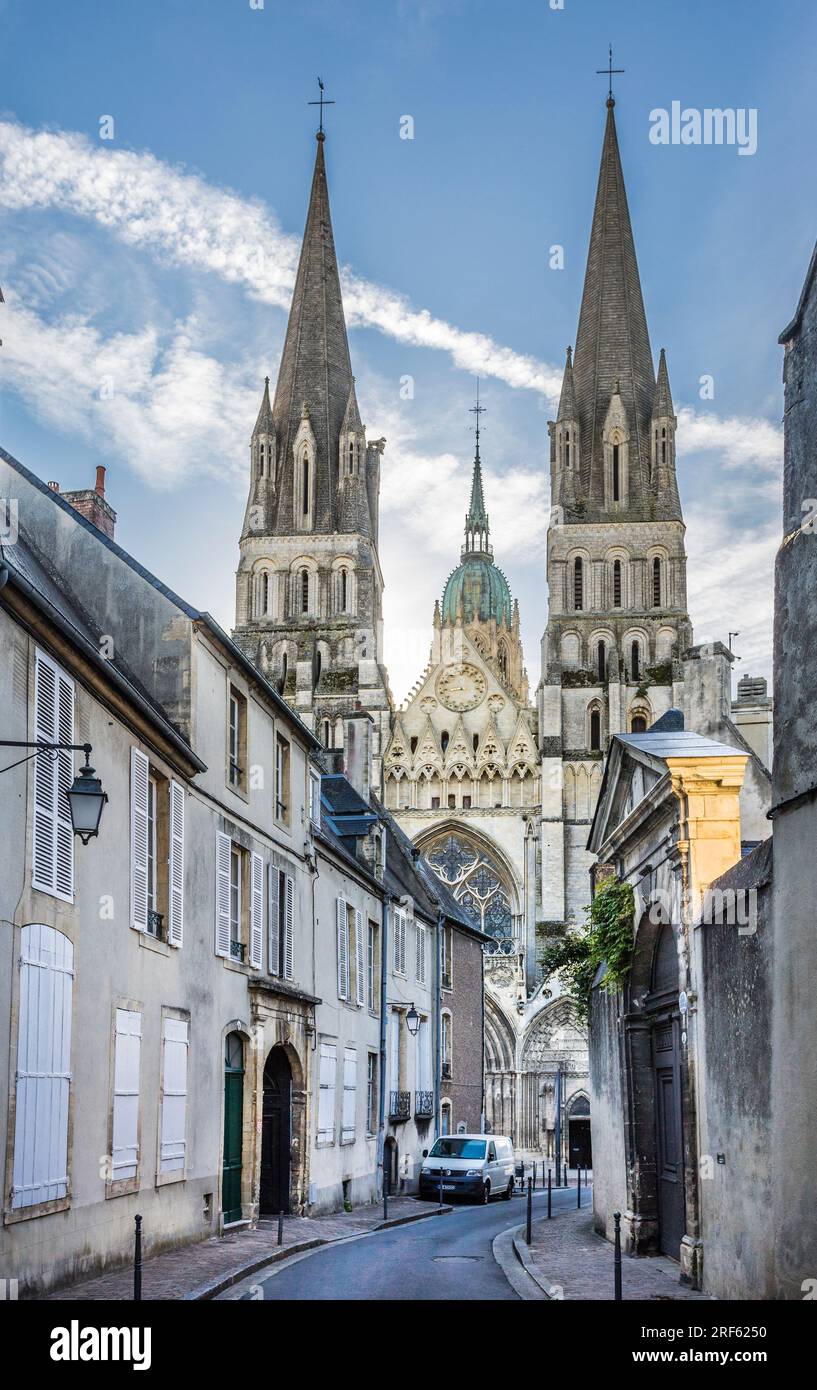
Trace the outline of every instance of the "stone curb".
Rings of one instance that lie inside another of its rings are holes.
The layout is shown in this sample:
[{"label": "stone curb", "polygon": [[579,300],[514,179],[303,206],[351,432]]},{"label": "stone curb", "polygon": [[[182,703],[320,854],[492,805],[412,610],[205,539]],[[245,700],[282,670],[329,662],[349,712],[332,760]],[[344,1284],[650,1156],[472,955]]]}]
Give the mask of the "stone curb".
[{"label": "stone curb", "polygon": [[438,1207],[382,1221],[368,1230],[351,1232],[347,1235],[324,1238],[318,1237],[287,1246],[277,1247],[270,1253],[255,1258],[186,1293],[181,1301],[203,1301],[212,1299],[236,1284],[267,1267],[295,1255],[378,1231],[398,1227],[431,1217],[452,1213],[453,1207],[444,1205],[442,1209]]},{"label": "stone curb", "polygon": [[544,1301],[547,1297],[538,1282],[532,1278],[519,1260],[514,1238],[517,1232],[523,1230],[521,1226],[501,1231],[492,1241],[492,1252],[494,1259],[513,1290],[522,1301]]},{"label": "stone curb", "polygon": [[552,1284],[537,1272],[536,1265],[532,1258],[526,1241],[520,1233],[525,1229],[520,1225],[513,1233],[513,1244],[516,1255],[530,1277],[540,1288],[548,1300],[561,1300],[563,1296],[563,1291],[560,1286]]}]

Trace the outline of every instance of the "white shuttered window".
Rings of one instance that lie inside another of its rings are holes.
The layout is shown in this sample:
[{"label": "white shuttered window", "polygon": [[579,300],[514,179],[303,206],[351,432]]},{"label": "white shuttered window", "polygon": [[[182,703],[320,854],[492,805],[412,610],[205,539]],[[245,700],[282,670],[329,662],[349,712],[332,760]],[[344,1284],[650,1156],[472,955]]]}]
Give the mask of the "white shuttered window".
[{"label": "white shuttered window", "polygon": [[250,932],[250,966],[260,969],[262,965],[263,937],[263,885],[264,879],[263,860],[260,854],[253,852],[251,856],[251,909]]},{"label": "white shuttered window", "polygon": [[336,1043],[322,1040],[320,1046],[319,1088],[318,1143],[332,1143],[334,1139],[337,1050]]},{"label": "white shuttered window", "polygon": [[186,1150],[186,1112],[188,1057],[188,1021],[165,1016],[163,1030],[164,1050],[160,1156],[160,1173],[184,1171]]},{"label": "white shuttered window", "polygon": [[393,911],[394,957],[394,969],[395,973],[403,975],[407,974],[406,961],[406,912],[396,907]]},{"label": "white shuttered window", "polygon": [[[34,774],[33,866],[32,882],[34,887],[68,901],[73,901],[74,883],[74,837],[67,795],[73,780],[73,753],[66,751],[56,753],[44,752],[36,756]],[[74,743],[74,684],[43,651],[35,652],[34,741]]]},{"label": "white shuttered window", "polygon": [[112,1181],[116,1182],[137,1176],[139,1154],[138,1145],[141,1027],[141,1012],[116,1008],[115,1020],[114,1089],[112,1139]]},{"label": "white shuttered window", "polygon": [[285,909],[283,914],[284,942],[283,958],[284,976],[287,980],[292,980],[294,975],[293,964],[293,936],[294,932],[293,909],[293,897],[294,885],[292,877],[288,875],[282,875],[284,890]]},{"label": "white shuttered window", "polygon": [[347,905],[344,899],[339,897],[336,901],[337,925],[337,959],[338,981],[338,997],[342,1000],[348,1000],[350,991],[349,932]]},{"label": "white shuttered window", "polygon": [[148,923],[149,792],[149,763],[147,757],[136,748],[131,748],[130,808],[131,924],[137,930],[146,931]]},{"label": "white shuttered window", "polygon": [[216,929],[215,946],[216,954],[229,957],[230,953],[230,898],[231,842],[230,837],[218,831],[216,837]]},{"label": "white shuttered window", "polygon": [[427,967],[426,963],[427,959],[426,928],[424,924],[418,921],[415,923],[416,935],[416,978],[418,983],[426,984]]},{"label": "white shuttered window", "polygon": [[355,944],[356,966],[356,1002],[358,1006],[363,1006],[366,1001],[366,941],[364,935],[364,921],[362,912],[355,910]]},{"label": "white shuttered window", "polygon": [[341,1130],[341,1143],[353,1142],[355,1138],[356,1120],[357,1056],[355,1047],[345,1047],[344,1052],[342,1129]]},{"label": "white shuttered window", "polygon": [[20,989],[16,1081],[15,1127],[11,1208],[25,1207],[65,1197],[68,1191],[67,1158],[72,1011],[73,947],[67,936],[48,926],[32,923],[21,930]]},{"label": "white shuttered window", "polygon": [[184,868],[184,831],[185,797],[184,787],[172,780],[170,784],[169,887],[169,924],[168,939],[171,946],[181,947],[183,938]]}]

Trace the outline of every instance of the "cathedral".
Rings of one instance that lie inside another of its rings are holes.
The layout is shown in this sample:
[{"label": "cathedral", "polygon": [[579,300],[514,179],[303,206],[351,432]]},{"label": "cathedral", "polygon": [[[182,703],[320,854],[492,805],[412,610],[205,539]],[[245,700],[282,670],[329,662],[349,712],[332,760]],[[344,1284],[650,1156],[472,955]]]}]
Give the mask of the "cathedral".
[{"label": "cathedral", "polygon": [[368,441],[356,399],[330,215],[323,130],[319,134],[306,226],[274,400],[267,382],[251,442],[250,481],[237,576],[235,639],[329,750],[342,745],[344,715],[363,709],[372,719],[373,779],[387,807],[491,942],[485,957],[485,1121],[493,1131],[512,1135],[518,1150],[590,1164],[589,1048],[572,1001],[555,978],[543,978],[539,962],[544,941],[584,922],[593,860],[587,842],[610,735],[646,731],[669,709],[679,711],[687,727],[751,753],[741,797],[741,819],[748,845],[764,839],[769,798],[768,737],[772,710],[762,681],[731,701],[731,652],[721,642],[695,647],[687,609],[685,531],[676,477],[676,422],[664,350],[656,363],[651,349],[610,94],[575,349],[568,349],[556,421],[549,422],[551,511],[547,540],[547,617],[536,702],[531,701],[520,636],[519,609],[493,551],[480,451],[479,402],[471,490],[460,557],[435,605],[430,660],[404,704],[395,709],[383,660],[382,575],[378,546],[379,471],[385,440]]}]

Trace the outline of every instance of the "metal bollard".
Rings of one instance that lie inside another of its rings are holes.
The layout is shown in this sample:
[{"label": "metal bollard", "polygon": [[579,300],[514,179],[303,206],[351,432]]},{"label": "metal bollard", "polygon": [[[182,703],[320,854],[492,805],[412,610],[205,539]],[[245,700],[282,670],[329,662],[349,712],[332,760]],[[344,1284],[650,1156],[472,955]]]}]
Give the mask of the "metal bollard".
[{"label": "metal bollard", "polygon": [[530,1246],[532,1238],[532,1179],[528,1177],[527,1188],[527,1206],[526,1229],[526,1243]]},{"label": "metal bollard", "polygon": [[620,1212],[614,1212],[614,1301],[622,1301],[622,1280],[621,1257],[621,1243],[620,1226],[621,1216]]},{"label": "metal bollard", "polygon": [[439,1208],[442,1209],[443,1205],[443,1180],[442,1167],[440,1170],[439,1195]]},{"label": "metal bollard", "polygon": [[388,1220],[388,1206],[389,1178],[388,1171],[384,1163],[383,1172],[383,1217],[384,1221]]},{"label": "metal bollard", "polygon": [[548,1219],[552,1219],[552,1171],[548,1168],[547,1183],[547,1213]]},{"label": "metal bollard", "polygon": [[534,1192],[536,1189],[536,1163],[534,1159],[532,1166],[532,1176],[533,1186]]},{"label": "metal bollard", "polygon": [[135,1215],[134,1283],[133,1286],[133,1295],[134,1301],[141,1301],[141,1284],[142,1264],[141,1241],[141,1231],[142,1215]]},{"label": "metal bollard", "polygon": [[577,1166],[577,1209],[581,1208],[581,1170],[580,1166]]},{"label": "metal bollard", "polygon": [[277,1242],[278,1246],[283,1246],[283,1239],[284,1217],[283,1212],[278,1213],[278,1233]]}]

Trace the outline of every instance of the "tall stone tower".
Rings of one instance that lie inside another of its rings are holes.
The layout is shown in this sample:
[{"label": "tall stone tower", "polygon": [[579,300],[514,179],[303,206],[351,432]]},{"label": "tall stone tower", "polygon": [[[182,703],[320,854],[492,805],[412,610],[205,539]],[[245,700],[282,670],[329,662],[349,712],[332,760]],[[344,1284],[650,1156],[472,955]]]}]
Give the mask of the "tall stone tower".
[{"label": "tall stone tower", "polygon": [[235,640],[266,676],[278,684],[287,701],[328,747],[342,746],[343,715],[361,707],[373,717],[373,772],[377,780],[389,730],[391,700],[382,652],[382,577],[378,552],[378,508],[380,461],[385,441],[367,442],[356,399],[331,221],[325,163],[325,134],[319,133],[305,232],[274,399],[271,405],[268,378],[250,445],[250,483],[237,571]]},{"label": "tall stone tower", "polygon": [[610,95],[575,351],[568,350],[557,420],[549,423],[552,509],[547,541],[548,621],[542,645],[542,678],[538,693],[542,775],[542,896],[545,927],[583,920],[591,858],[585,846],[601,778],[603,757],[611,733],[644,731],[671,706],[685,707],[683,659],[693,639],[687,609],[684,528],[675,472],[675,418],[664,349],[655,371],[642,295],[616,131],[613,99]]}]

